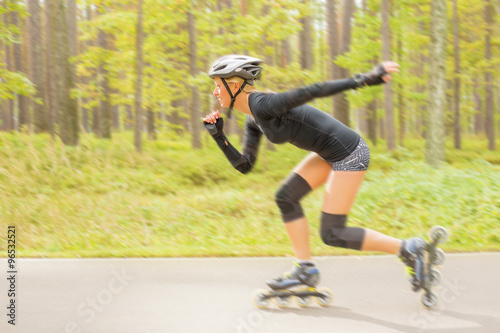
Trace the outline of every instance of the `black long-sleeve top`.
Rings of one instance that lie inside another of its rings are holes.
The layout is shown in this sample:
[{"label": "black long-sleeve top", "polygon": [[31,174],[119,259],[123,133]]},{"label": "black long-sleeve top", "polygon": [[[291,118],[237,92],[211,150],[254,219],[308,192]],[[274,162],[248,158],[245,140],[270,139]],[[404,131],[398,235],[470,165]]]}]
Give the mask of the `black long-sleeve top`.
[{"label": "black long-sleeve top", "polygon": [[229,143],[224,135],[217,140],[220,147],[233,166],[242,173],[248,173],[255,164],[259,143],[263,133],[269,141],[278,144],[288,142],[304,150],[315,152],[326,161],[332,163],[343,159],[351,154],[359,143],[360,136],[355,132],[328,114],[305,103],[315,98],[333,95],[342,91],[356,88],[356,82],[352,79],[344,79],[313,84],[282,93],[270,93],[254,92],[249,95],[249,105],[252,115],[247,117],[245,124],[245,138],[243,148],[243,154],[241,154]]}]

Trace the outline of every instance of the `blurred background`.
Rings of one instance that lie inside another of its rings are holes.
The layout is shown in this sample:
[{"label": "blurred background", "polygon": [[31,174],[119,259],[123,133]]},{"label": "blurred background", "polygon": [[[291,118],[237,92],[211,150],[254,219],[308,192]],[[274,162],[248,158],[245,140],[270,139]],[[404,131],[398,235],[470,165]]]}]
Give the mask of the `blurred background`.
[{"label": "blurred background", "polygon": [[[402,66],[390,84],[358,90],[314,101],[314,105],[361,133],[372,147],[372,171],[353,211],[352,222],[402,237],[424,232],[432,224],[443,224],[459,235],[449,243],[449,251],[500,249],[500,157],[496,143],[500,127],[499,0],[220,0],[216,1],[176,0],[92,1],[60,0],[1,1],[0,6],[0,179],[0,226],[18,225],[21,254],[28,256],[124,256],[283,255],[290,250],[273,201],[274,189],[305,153],[286,145],[262,144],[258,165],[252,175],[239,178],[202,127],[201,117],[220,107],[212,95],[214,84],[207,76],[209,65],[224,54],[245,54],[265,60],[263,78],[255,84],[261,91],[281,91],[318,81],[350,77],[390,58]],[[236,113],[226,124],[225,131],[237,147],[243,136],[243,116]],[[317,224],[322,192],[305,199],[313,227]],[[312,239],[315,254],[331,254],[314,234]]]}]

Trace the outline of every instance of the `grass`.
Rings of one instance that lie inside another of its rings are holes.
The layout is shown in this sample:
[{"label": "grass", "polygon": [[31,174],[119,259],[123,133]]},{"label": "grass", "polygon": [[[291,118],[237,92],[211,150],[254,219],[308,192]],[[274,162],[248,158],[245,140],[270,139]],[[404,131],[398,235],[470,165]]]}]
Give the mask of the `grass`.
[{"label": "grass", "polygon": [[[263,144],[254,171],[244,176],[233,169],[209,137],[204,135],[204,149],[196,151],[190,149],[188,140],[164,136],[155,142],[146,142],[143,155],[135,153],[131,133],[115,134],[113,140],[98,140],[89,135],[83,136],[80,147],[67,147],[58,142],[51,143],[48,136],[0,133],[0,233],[0,256],[5,258],[7,225],[16,225],[18,255],[25,257],[109,257],[222,256],[260,256],[291,255],[291,248],[273,198],[279,184],[306,153],[290,145],[280,145],[276,151],[268,151]],[[500,251],[500,153],[487,151],[485,139],[467,138],[462,151],[455,151],[448,145],[446,163],[437,170],[424,164],[424,141],[408,138],[404,147],[392,152],[385,151],[383,141],[372,147],[372,163],[349,219],[351,225],[368,227],[399,238],[424,235],[432,225],[443,225],[451,232],[451,239],[442,247],[447,251]],[[317,232],[323,193],[320,188],[305,198],[302,202],[311,226],[311,244],[314,255],[353,254],[357,252],[331,248],[322,244]]]}]

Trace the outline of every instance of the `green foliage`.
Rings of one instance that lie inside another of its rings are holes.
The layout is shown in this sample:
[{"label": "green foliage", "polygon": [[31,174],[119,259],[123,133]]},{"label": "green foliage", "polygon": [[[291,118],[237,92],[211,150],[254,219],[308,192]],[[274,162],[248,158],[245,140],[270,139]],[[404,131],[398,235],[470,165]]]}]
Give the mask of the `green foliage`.
[{"label": "green foliage", "polygon": [[[144,60],[147,65],[144,71],[144,106],[154,111],[160,110],[168,114],[173,112],[172,101],[189,99],[189,86],[195,84],[199,87],[203,96],[210,95],[212,86],[205,73],[210,63],[218,57],[225,54],[250,52],[253,56],[263,58],[274,53],[274,47],[268,47],[265,43],[266,39],[272,44],[294,36],[302,27],[296,23],[307,6],[290,0],[268,1],[263,0],[248,2],[246,16],[236,4],[230,8],[218,7],[216,1],[196,2],[184,0],[146,0],[144,6],[144,27],[146,38],[144,42]],[[108,72],[110,86],[117,92],[112,95],[112,104],[125,104],[132,105],[135,79],[135,43],[136,5],[126,5],[121,1],[111,0],[101,4],[101,13],[91,21],[82,21],[80,25],[81,41],[95,41],[100,29],[108,34],[108,50],[104,51],[100,47],[94,46],[89,47],[74,59],[79,77],[93,78],[87,82],[78,84],[78,96],[90,98],[85,106],[95,106],[100,94],[97,83],[102,79],[97,76],[99,65],[103,63]],[[309,82],[313,76],[316,81],[326,79],[322,74],[303,73],[298,65],[292,64],[286,71],[268,63],[266,67],[266,80],[262,89],[281,90]],[[189,59],[189,39],[187,31],[187,11],[194,13],[196,23],[197,53],[198,59],[197,70],[199,74],[194,77],[190,76]],[[207,97],[203,104],[210,104]]]},{"label": "green foliage", "polygon": [[[274,193],[281,182],[306,153],[290,145],[280,145],[276,151],[267,151],[263,143],[255,169],[247,175],[242,175],[232,168],[211,138],[205,135],[206,147],[196,152],[191,150],[189,140],[161,136],[158,141],[145,142],[143,155],[136,153],[132,144],[132,133],[115,134],[112,140],[98,140],[89,135],[83,136],[79,147],[66,147],[59,141],[51,142],[47,135],[29,136],[11,133],[0,133],[0,228],[15,224],[19,233],[18,248],[22,256],[62,257],[139,256],[213,256],[280,255],[290,254],[291,249],[274,201]],[[408,139],[407,148],[388,152],[379,145],[372,148],[372,162],[350,217],[351,225],[367,227],[401,238],[425,234],[430,226],[437,224],[448,227],[452,237],[445,247],[446,251],[473,251],[500,250],[499,227],[500,223],[500,157],[485,150],[486,142],[469,137],[463,151],[449,149],[446,166],[438,170],[427,167],[423,161],[424,141]],[[316,233],[324,192],[322,187],[302,200],[311,225],[311,244],[315,255],[354,253],[324,246]],[[0,253],[6,253],[4,243],[0,243]],[[238,147],[236,136],[230,140]]]},{"label": "green foliage", "polygon": [[[427,59],[430,41],[430,2],[422,0],[391,1],[391,15],[390,20],[391,36],[391,59],[401,63],[401,72],[394,76],[394,89],[396,94],[401,93],[406,107],[411,110],[425,109],[428,97],[426,91],[429,76]],[[463,107],[461,124],[468,124],[471,117],[478,111],[473,102],[475,92],[484,97],[484,73],[491,65],[496,77],[500,71],[498,57],[494,58],[491,64],[485,60],[485,37],[486,29],[484,17],[485,1],[470,0],[458,1],[460,52],[462,88],[461,101]],[[352,72],[362,72],[370,69],[374,62],[380,62],[381,48],[381,33],[380,0],[367,2],[368,6],[365,10],[358,9],[355,15],[355,22],[352,29],[351,51],[338,58],[335,62],[342,67],[347,68]],[[452,82],[454,77],[453,24],[452,6],[450,4],[448,16],[449,24],[448,28],[447,81]],[[353,108],[360,108],[366,106],[374,99],[382,97],[382,89],[371,89],[358,94],[349,94],[349,99]],[[496,24],[493,32],[493,36],[499,36],[500,26]],[[452,119],[452,110],[447,110],[449,119]],[[452,98],[452,85],[447,95]]]},{"label": "green foliage", "polygon": [[[329,59],[326,27],[325,2],[317,0],[304,2],[292,0],[276,0],[232,1],[229,8],[224,1],[160,0],[144,0],[144,59],[146,66],[144,70],[143,99],[145,109],[170,114],[176,110],[172,102],[191,99],[189,86],[195,83],[199,87],[203,105],[200,113],[211,110],[211,85],[205,75],[208,65],[219,56],[230,53],[243,53],[270,60],[265,66],[264,79],[258,89],[280,91],[305,84],[328,79],[332,61],[349,70],[351,74],[366,71],[381,60],[381,32],[381,0],[361,2],[357,1],[352,30],[351,51],[333,60]],[[80,97],[84,107],[95,107],[102,98],[98,83],[103,79],[97,72],[102,64],[107,71],[113,105],[133,105],[136,75],[135,60],[137,2],[130,0],[79,1],[80,10],[89,6],[99,9],[90,22],[81,17],[78,30],[81,53],[73,59],[80,78],[75,96]],[[424,109],[427,101],[429,32],[430,2],[426,0],[391,1],[390,22],[392,37],[391,58],[401,63],[401,73],[394,76],[394,91],[402,96],[410,122],[418,118],[418,110]],[[486,29],[484,17],[485,0],[458,0],[462,78],[462,124],[468,124],[477,110],[473,95],[484,96],[484,73],[492,67],[496,78],[500,70],[500,57],[494,57],[500,41],[498,14],[493,29],[493,59],[490,64],[484,60],[484,40]],[[309,14],[313,19],[314,68],[310,71],[303,71],[297,61],[300,54],[297,36],[302,29],[300,19]],[[18,74],[7,73],[0,61],[0,98],[12,98],[14,93],[33,94],[32,84]],[[190,74],[187,12],[194,14],[195,22],[198,60],[194,75]],[[381,87],[348,94],[352,111],[359,109],[383,95]],[[0,42],[4,44],[19,43],[21,29],[0,21]],[[0,8],[0,13],[18,11],[22,17],[28,15],[22,2],[6,1],[7,9]],[[281,59],[284,51],[280,47],[285,39],[293,52],[286,68],[282,68]],[[453,78],[453,44],[449,43],[447,62],[449,83]],[[95,45],[100,30],[106,32],[108,45],[106,50]],[[328,113],[331,109],[331,102],[327,99],[315,102]],[[450,26],[448,30],[448,40],[453,41],[451,5],[449,7]],[[337,13],[340,19],[343,11],[341,2],[337,2]],[[363,2],[368,8],[360,8]],[[400,112],[398,104],[395,112]]]},{"label": "green foliage", "polygon": [[[35,97],[35,88],[26,75],[7,70],[3,59],[5,59],[5,51],[0,47],[0,100],[5,99],[14,99],[16,94]],[[17,12],[21,17],[25,17],[27,14],[25,7],[18,3],[10,1],[6,1],[5,5],[0,6],[0,45],[5,45],[10,46],[17,43],[20,43],[20,28],[11,24],[6,25],[3,19],[4,15],[10,15],[11,12]]]},{"label": "green foliage", "polygon": [[0,63],[0,99],[11,99],[15,98],[15,94],[19,94],[29,96],[35,94],[35,88],[28,78],[21,73],[17,73],[9,71]]}]

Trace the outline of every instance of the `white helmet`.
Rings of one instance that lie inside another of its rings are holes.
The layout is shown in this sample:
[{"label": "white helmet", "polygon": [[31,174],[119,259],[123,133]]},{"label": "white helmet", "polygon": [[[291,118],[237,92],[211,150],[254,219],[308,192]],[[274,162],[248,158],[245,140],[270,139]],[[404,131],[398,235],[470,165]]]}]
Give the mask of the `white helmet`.
[{"label": "white helmet", "polygon": [[209,71],[210,78],[218,77],[223,78],[229,78],[235,76],[239,77],[245,80],[248,84],[253,85],[255,79],[260,79],[262,68],[258,65],[264,62],[263,60],[245,55],[227,55],[216,60],[212,65]]}]

